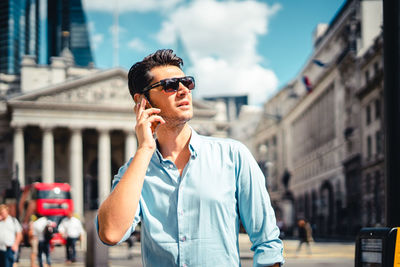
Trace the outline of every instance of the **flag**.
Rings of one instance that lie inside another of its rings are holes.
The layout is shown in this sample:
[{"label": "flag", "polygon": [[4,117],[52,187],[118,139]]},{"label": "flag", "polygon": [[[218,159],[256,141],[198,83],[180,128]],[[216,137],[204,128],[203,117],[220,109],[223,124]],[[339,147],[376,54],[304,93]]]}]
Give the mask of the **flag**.
[{"label": "flag", "polygon": [[303,76],[303,82],[306,87],[307,92],[309,93],[311,92],[313,88],[312,89],[312,85],[308,77],[307,76]]},{"label": "flag", "polygon": [[329,67],[329,63],[325,63],[317,59],[313,59],[312,62],[317,65],[321,67]]}]

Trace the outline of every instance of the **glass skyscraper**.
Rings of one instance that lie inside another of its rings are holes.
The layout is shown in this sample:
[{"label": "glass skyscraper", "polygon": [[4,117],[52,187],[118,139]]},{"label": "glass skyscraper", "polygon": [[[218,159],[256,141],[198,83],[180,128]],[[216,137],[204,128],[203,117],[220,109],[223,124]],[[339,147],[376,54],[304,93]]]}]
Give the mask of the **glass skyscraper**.
[{"label": "glass skyscraper", "polygon": [[0,73],[14,74],[18,74],[20,69],[20,62],[24,54],[39,56],[39,22],[39,0],[7,0],[5,1],[0,1]]},{"label": "glass skyscraper", "polygon": [[87,66],[93,64],[93,60],[85,16],[82,5],[81,0],[0,0],[0,73],[13,74],[20,74],[20,65],[23,55],[35,55],[39,63],[50,63],[50,58],[54,56],[59,56],[64,47],[68,47],[72,53],[77,66]]},{"label": "glass skyscraper", "polygon": [[64,47],[68,46],[74,56],[75,64],[78,66],[87,66],[93,63],[93,59],[90,44],[85,15],[83,9],[81,0],[49,0],[48,3],[47,14],[48,26],[47,30],[48,40],[48,60],[53,56],[59,56]]}]

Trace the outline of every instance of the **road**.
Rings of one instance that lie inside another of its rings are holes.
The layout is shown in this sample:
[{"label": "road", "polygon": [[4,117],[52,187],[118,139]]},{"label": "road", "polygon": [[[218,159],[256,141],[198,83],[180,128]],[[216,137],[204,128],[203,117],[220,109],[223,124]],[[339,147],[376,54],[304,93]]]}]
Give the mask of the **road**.
[{"label": "road", "polygon": [[[337,266],[346,267],[350,267],[354,266],[354,254],[355,248],[353,243],[329,242],[314,242],[311,247],[312,255],[308,254],[304,246],[297,255],[296,252],[298,241],[294,240],[285,240],[284,245],[285,267],[332,267]],[[125,242],[124,244],[110,248],[109,251],[109,267],[122,267],[126,266],[141,267],[140,244],[136,243],[130,250]],[[71,266],[84,266],[84,251],[78,248],[78,261],[70,265],[65,265],[65,251],[63,247],[56,247],[52,252],[52,267]],[[240,235],[239,241],[241,258],[241,263],[243,267],[251,267],[253,254],[250,249],[251,244],[248,239],[247,235]],[[18,267],[30,267],[30,262],[29,258],[30,248],[22,248],[21,258]]]}]

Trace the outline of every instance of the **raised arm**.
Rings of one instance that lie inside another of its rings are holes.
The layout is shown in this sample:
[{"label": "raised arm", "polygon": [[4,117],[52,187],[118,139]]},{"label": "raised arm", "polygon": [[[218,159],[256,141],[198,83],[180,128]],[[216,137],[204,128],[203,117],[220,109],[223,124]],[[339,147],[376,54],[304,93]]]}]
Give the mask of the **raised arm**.
[{"label": "raised arm", "polygon": [[265,184],[265,179],[258,165],[251,154],[245,146],[242,144],[238,154],[238,176],[237,180],[238,192],[238,201],[241,220],[246,231],[249,235],[252,245],[251,249],[254,251],[253,267],[266,266],[279,266],[279,264],[284,262],[283,257],[283,246],[282,242],[279,238],[279,229],[276,224],[275,216]]},{"label": "raised arm", "polygon": [[142,98],[138,105],[135,106],[136,118],[136,125],[135,129],[138,140],[138,149],[126,171],[119,182],[111,193],[101,205],[98,212],[98,226],[99,236],[102,241],[108,244],[113,245],[119,242],[133,222],[138,206],[144,179],[151,158],[156,148],[156,145],[151,127],[152,123],[166,123],[161,117],[157,115],[161,110],[154,108],[145,109],[146,100]]}]

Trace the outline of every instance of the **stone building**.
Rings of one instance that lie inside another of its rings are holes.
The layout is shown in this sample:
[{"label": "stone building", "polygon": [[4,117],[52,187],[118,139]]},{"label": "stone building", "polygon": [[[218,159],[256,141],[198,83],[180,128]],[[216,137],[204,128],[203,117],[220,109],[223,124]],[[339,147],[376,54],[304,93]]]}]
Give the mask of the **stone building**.
[{"label": "stone building", "polygon": [[[134,105],[127,86],[127,71],[119,68],[104,70],[74,66],[72,54],[64,51],[63,57],[52,58],[52,64],[48,66],[37,65],[33,57],[27,56],[23,59],[20,80],[20,87],[18,91],[5,97],[0,103],[0,176],[0,186],[2,190],[10,186],[12,178],[16,176],[16,166],[18,166],[18,179],[22,186],[36,181],[49,182],[65,182],[71,184],[75,211],[82,216],[85,210],[97,208],[98,204],[109,193],[112,177],[118,170],[135,152],[137,143],[134,131],[135,121],[133,110]],[[206,101],[194,100],[194,118],[189,124],[201,134],[212,135],[227,135],[221,132],[223,121],[219,120],[215,123],[216,112]]]},{"label": "stone building", "polygon": [[383,189],[381,166],[383,158],[382,143],[382,78],[379,74],[382,66],[382,51],[378,49],[376,38],[381,34],[382,16],[382,1],[370,1],[348,0],[338,12],[329,25],[318,25],[314,34],[314,51],[296,78],[264,104],[265,117],[261,122],[255,135],[256,142],[258,149],[257,158],[261,165],[266,164],[264,168],[272,200],[275,205],[279,219],[283,220],[289,232],[294,228],[296,219],[304,218],[311,222],[316,237],[354,236],[360,227],[382,222],[381,215],[376,211],[370,211],[382,203]]},{"label": "stone building", "polygon": [[383,85],[383,39],[381,34],[375,42],[362,56],[359,63],[360,69],[361,82],[356,94],[360,103],[360,135],[361,151],[360,155],[361,179],[357,182],[361,188],[361,193],[360,197],[362,201],[360,206],[361,216],[357,219],[361,218],[362,226],[373,226],[384,225],[385,203],[384,189],[385,185],[384,178],[384,138]]}]

